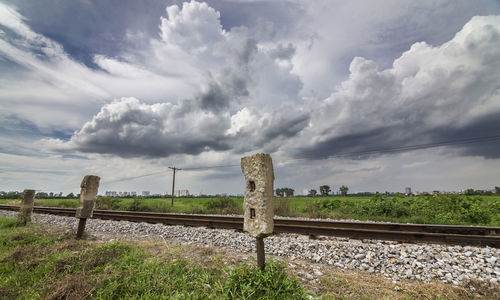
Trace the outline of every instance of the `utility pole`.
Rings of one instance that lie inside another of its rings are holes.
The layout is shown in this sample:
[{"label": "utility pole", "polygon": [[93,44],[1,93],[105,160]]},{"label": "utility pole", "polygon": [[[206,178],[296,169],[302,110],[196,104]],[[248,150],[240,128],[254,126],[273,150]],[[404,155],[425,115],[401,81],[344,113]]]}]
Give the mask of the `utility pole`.
[{"label": "utility pole", "polygon": [[182,170],[182,169],[174,167],[168,167],[168,168],[173,170],[173,180],[172,184],[171,205],[173,208],[174,204],[174,195],[175,179],[175,174],[177,170]]}]

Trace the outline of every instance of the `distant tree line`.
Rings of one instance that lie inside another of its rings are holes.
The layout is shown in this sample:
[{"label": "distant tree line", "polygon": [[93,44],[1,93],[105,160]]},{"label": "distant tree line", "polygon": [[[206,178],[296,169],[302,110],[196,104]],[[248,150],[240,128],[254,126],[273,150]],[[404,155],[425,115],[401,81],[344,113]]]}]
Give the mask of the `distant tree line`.
[{"label": "distant tree line", "polygon": [[[56,193],[50,192],[51,193],[42,192],[38,192],[35,194],[35,198],[41,199],[54,198],[79,198],[80,194],[76,194],[70,193],[64,196],[60,193]],[[22,197],[22,192],[16,191],[11,191],[7,192],[3,191],[0,191],[0,199],[21,199]]]},{"label": "distant tree line", "polygon": [[[320,195],[321,196],[329,196],[332,190],[330,186],[328,185],[322,185],[319,187]],[[339,190],[341,195],[343,196],[347,196],[349,188],[347,186],[343,185],[339,188]],[[317,191],[316,189],[312,189],[308,191],[308,196],[314,197],[318,195]],[[372,193],[367,193],[370,194]]]},{"label": "distant tree line", "polygon": [[294,189],[285,187],[283,188],[277,188],[275,191],[276,195],[280,197],[289,197],[294,196]]},{"label": "distant tree line", "polygon": [[466,189],[463,193],[465,195],[487,195],[500,194],[500,187],[496,186],[495,185],[494,192],[490,191],[480,190],[475,190],[471,188],[470,189]]}]

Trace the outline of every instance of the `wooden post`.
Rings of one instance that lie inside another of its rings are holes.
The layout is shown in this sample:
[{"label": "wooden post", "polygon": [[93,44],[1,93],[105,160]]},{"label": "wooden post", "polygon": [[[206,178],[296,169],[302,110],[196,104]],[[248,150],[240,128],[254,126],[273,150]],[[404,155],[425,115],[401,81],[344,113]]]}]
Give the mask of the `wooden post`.
[{"label": "wooden post", "polygon": [[87,219],[92,217],[99,185],[100,177],[93,175],[86,175],[83,179],[81,184],[81,188],[79,206],[77,207],[75,217],[79,218],[79,222],[77,231],[76,238],[79,239],[83,236]]},{"label": "wooden post", "polygon": [[18,216],[18,219],[25,225],[29,222],[31,222],[31,215],[33,211],[34,202],[35,194],[35,190],[29,189],[25,189],[23,192],[23,196],[21,205]]},{"label": "wooden post", "polygon": [[265,257],[264,242],[264,238],[262,237],[257,237],[256,240],[256,244],[257,260],[257,264],[259,268],[263,271],[264,271],[265,267]]}]

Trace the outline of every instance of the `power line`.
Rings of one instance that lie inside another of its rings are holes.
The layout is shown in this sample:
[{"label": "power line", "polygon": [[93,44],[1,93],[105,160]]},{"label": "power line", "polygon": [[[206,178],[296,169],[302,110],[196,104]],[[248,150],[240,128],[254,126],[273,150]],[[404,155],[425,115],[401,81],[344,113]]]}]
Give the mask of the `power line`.
[{"label": "power line", "polygon": [[332,158],[336,157],[351,156],[359,156],[373,154],[378,154],[405,151],[414,150],[418,150],[437,147],[451,145],[468,144],[475,143],[490,142],[500,140],[500,135],[495,136],[479,137],[463,139],[444,141],[424,144],[420,144],[388,148],[369,149],[367,150],[347,152],[328,155],[322,157],[320,156],[309,156],[290,160],[288,161],[310,160],[308,159],[320,160]]},{"label": "power line", "polygon": [[231,165],[223,165],[207,166],[203,167],[187,168],[183,169],[188,171],[192,170],[199,170],[208,169],[219,168],[236,167],[241,165],[239,164],[233,164]]},{"label": "power line", "polygon": [[[379,154],[414,150],[418,150],[443,146],[476,143],[491,142],[500,140],[500,135],[492,136],[478,137],[463,139],[452,140],[430,143],[387,148],[378,148],[360,151],[356,151],[333,154],[325,156],[310,156],[282,161],[285,163],[308,160],[324,160],[338,157],[359,156],[374,154]],[[240,164],[228,164],[226,165],[220,165],[185,168],[181,169],[187,171],[227,168],[240,166]],[[169,171],[161,171],[159,172],[124,178],[108,182],[110,183],[126,181],[165,173]],[[176,170],[182,170],[174,167],[168,167],[174,170],[174,175]]]},{"label": "power line", "polygon": [[113,183],[125,181],[141,178],[150,176],[155,175],[166,173],[169,172],[165,170],[165,171],[156,172],[152,173],[135,176],[121,178],[116,180],[104,182],[107,183]]}]

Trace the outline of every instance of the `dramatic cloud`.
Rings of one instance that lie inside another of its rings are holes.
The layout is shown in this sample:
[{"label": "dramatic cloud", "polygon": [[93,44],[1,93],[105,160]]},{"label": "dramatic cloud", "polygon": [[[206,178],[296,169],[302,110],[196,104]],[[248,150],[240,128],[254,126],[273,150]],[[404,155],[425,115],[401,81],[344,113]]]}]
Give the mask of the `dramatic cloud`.
[{"label": "dramatic cloud", "polygon": [[[197,154],[207,151],[233,151],[237,153],[260,150],[270,152],[286,149],[295,157],[317,159],[339,154],[496,135],[500,133],[499,64],[495,58],[500,57],[500,17],[475,17],[450,41],[435,48],[423,42],[415,44],[393,63],[392,68],[379,71],[375,62],[359,57],[354,58],[350,66],[350,75],[331,96],[310,108],[299,108],[284,104],[277,107],[271,113],[250,107],[244,107],[231,115],[231,108],[238,108],[242,102],[252,104],[253,96],[249,89],[254,73],[250,71],[255,60],[253,55],[269,61],[289,59],[294,51],[292,45],[259,51],[254,40],[240,38],[236,44],[229,33],[223,31],[220,26],[209,26],[204,23],[218,21],[218,14],[208,5],[184,4],[183,11],[168,7],[169,16],[173,21],[163,19],[164,38],[175,36],[175,30],[192,32],[197,30],[200,23],[213,30],[210,41],[199,42],[198,34],[193,34],[194,41],[180,40],[187,50],[215,52],[213,48],[205,45],[225,43],[234,49],[226,59],[230,61],[217,77],[212,79],[194,100],[186,100],[177,104],[144,104],[135,99],[126,99],[104,106],[99,113],[67,142],[55,142],[55,149],[134,156],[165,157],[174,154]],[[500,157],[495,147],[488,144],[467,144],[464,153],[493,157]],[[207,16],[198,16],[205,9]],[[192,22],[194,27],[189,27],[188,22]]]},{"label": "dramatic cloud", "polygon": [[[379,71],[375,62],[359,57],[354,58],[350,66],[350,77],[327,99],[323,102],[312,120],[312,125],[305,133],[302,145],[294,154],[299,157],[319,158],[335,154],[388,148],[461,139],[500,135],[500,66],[500,16],[488,16],[486,17],[475,17],[462,28],[451,41],[436,47],[430,46],[424,42],[416,43],[398,59],[394,61],[392,68]],[[466,152],[489,157],[500,157],[500,151],[492,151],[491,145],[469,144],[465,146]]]},{"label": "dramatic cloud", "polygon": [[[202,152],[232,150],[237,153],[256,150],[275,151],[284,140],[293,137],[308,125],[309,115],[302,109],[298,109],[285,102],[297,101],[300,84],[296,76],[290,74],[291,67],[285,63],[292,58],[294,51],[293,45],[269,47],[258,47],[258,42],[250,36],[246,28],[235,28],[230,31],[223,30],[219,20],[220,14],[205,3],[191,2],[182,4],[182,9],[174,5],[167,8],[168,17],[161,20],[161,41],[153,41],[151,51],[159,55],[158,62],[169,57],[189,57],[193,65],[207,75],[199,91],[192,99],[182,100],[176,104],[168,103],[144,104],[137,99],[123,98],[105,106],[66,142],[56,139],[45,139],[44,144],[50,149],[66,152],[76,151],[88,153],[115,154],[124,157],[166,157],[176,154],[196,155]],[[112,74],[133,79],[140,79],[155,76],[147,71],[126,62],[122,62],[101,56],[95,56],[95,63]],[[250,112],[254,122],[242,124],[238,115]],[[291,97],[286,97],[288,90]]]}]

